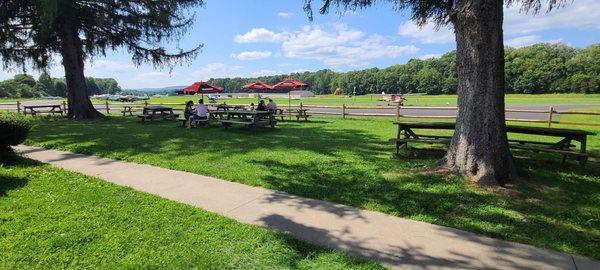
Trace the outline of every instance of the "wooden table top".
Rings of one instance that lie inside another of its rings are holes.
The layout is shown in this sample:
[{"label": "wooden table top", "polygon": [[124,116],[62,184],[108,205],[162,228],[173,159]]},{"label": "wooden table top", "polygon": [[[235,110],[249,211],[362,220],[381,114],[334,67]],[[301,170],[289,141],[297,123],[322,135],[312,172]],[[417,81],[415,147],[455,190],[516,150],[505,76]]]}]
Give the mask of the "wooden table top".
[{"label": "wooden table top", "polygon": [[[574,129],[553,128],[541,127],[517,126],[511,125],[507,125],[507,132],[522,133],[532,134],[539,135],[558,136],[579,135],[597,135],[594,133],[589,131]],[[395,122],[394,124],[405,127],[409,128],[424,129],[455,129],[455,123],[449,122]]]}]

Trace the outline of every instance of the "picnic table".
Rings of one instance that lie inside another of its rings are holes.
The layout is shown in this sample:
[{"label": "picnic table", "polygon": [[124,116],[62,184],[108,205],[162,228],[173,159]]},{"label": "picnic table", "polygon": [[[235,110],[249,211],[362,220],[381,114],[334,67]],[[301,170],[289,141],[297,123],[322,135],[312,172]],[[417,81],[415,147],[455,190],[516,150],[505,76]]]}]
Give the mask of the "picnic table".
[{"label": "picnic table", "polygon": [[241,110],[245,109],[245,106],[243,105],[233,105],[219,104],[221,105],[217,105],[217,111],[222,111],[237,110]]},{"label": "picnic table", "polygon": [[141,119],[142,124],[143,123],[147,120],[153,121],[154,120],[158,118],[162,118],[164,120],[175,120],[178,118],[179,114],[174,113],[172,108],[171,107],[159,106],[145,106],[147,107],[143,107],[143,109],[142,114],[137,116]]},{"label": "picnic table", "polygon": [[265,125],[268,125],[274,128],[277,122],[274,117],[273,112],[269,111],[243,110],[232,110],[227,112],[226,119],[220,121],[226,129],[230,127],[234,124],[240,124],[245,125],[252,128]]},{"label": "picnic table", "polygon": [[123,108],[124,109],[120,112],[124,115],[122,116],[126,116],[126,114],[130,114],[128,115],[133,116],[134,106],[128,105],[124,105]]},{"label": "picnic table", "polygon": [[[24,105],[23,108],[23,112],[24,114],[28,114],[35,115],[39,113],[49,113],[54,115],[56,113],[60,113],[62,117],[63,111],[61,107],[61,105]],[[37,110],[39,109],[51,109],[49,110]]]},{"label": "picnic table", "polygon": [[[548,142],[508,139],[510,148],[531,150],[535,152],[548,152],[560,154],[563,156],[562,162],[564,162],[567,156],[574,156],[579,161],[580,165],[584,166],[588,159],[588,155],[586,151],[587,135],[595,135],[595,133],[582,130],[552,128],[538,127],[516,126],[508,125],[506,128],[507,133],[511,133],[546,136],[555,137],[560,139],[555,142]],[[396,143],[396,153],[399,154],[399,150],[402,145],[408,146],[409,142],[450,144],[452,136],[442,135],[431,135],[417,134],[413,129],[442,130],[455,130],[455,123],[395,122],[394,124],[398,126],[397,138],[392,140]],[[579,149],[573,149],[572,141],[579,142]]]},{"label": "picnic table", "polygon": [[304,118],[305,121],[308,121],[308,117],[312,116],[308,114],[307,113],[308,109],[290,108],[286,109],[285,110],[289,113],[287,114],[294,115],[297,119],[298,122],[301,118]]}]

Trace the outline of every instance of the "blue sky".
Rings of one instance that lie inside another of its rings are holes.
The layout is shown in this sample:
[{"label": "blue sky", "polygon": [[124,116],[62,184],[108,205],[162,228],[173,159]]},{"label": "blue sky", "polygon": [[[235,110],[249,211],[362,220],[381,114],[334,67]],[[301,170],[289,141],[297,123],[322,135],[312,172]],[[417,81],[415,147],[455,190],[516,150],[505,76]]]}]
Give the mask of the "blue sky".
[{"label": "blue sky", "polygon": [[[122,51],[109,52],[107,56],[90,59],[86,65],[86,76],[117,78],[123,88],[161,87],[186,84],[215,77],[252,76],[278,74],[327,68],[337,71],[344,71],[375,67],[385,67],[406,62],[412,58],[436,57],[455,48],[454,36],[449,28],[436,29],[430,24],[420,28],[412,23],[407,12],[396,12],[384,0],[368,9],[340,14],[334,11],[327,15],[315,14],[314,21],[309,21],[303,10],[303,0],[208,0],[204,7],[197,8],[195,25],[178,44],[169,44],[170,47],[192,48],[199,43],[205,44],[203,50],[194,61],[176,67],[172,70],[154,70],[151,65],[134,66],[126,52]],[[600,42],[600,0],[576,0],[562,9],[536,15],[520,13],[518,7],[505,8],[505,45],[520,47],[539,42],[562,42],[577,47],[584,47],[590,44]],[[60,65],[56,64],[49,69],[52,76],[59,77],[64,74]],[[0,79],[11,78],[16,71],[0,71]],[[37,72],[29,71],[32,75],[37,76]],[[59,57],[55,62],[60,63]],[[313,0],[317,4],[321,1]]]}]

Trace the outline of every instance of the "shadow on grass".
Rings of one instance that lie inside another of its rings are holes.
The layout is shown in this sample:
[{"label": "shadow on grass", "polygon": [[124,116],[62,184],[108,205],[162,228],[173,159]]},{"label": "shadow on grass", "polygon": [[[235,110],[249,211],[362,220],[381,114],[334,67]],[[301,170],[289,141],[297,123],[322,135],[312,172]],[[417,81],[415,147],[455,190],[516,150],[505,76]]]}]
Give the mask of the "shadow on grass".
[{"label": "shadow on grass", "polygon": [[[585,169],[571,161],[561,166],[559,156],[519,152],[518,164],[527,175],[525,180],[512,183],[510,196],[498,191],[471,187],[458,177],[414,172],[434,164],[444,153],[443,148],[413,150],[407,157],[394,158],[394,147],[386,141],[394,134],[394,127],[386,122],[382,132],[369,130],[368,121],[355,120],[347,121],[320,119],[316,122],[281,122],[276,129],[264,128],[251,129],[236,127],[226,130],[218,126],[188,130],[173,122],[163,122],[141,125],[133,118],[109,118],[105,120],[86,122],[64,121],[41,124],[33,132],[31,141],[39,145],[60,148],[81,153],[131,160],[198,173],[207,173],[205,167],[213,167],[212,176],[219,177],[223,170],[235,170],[244,166],[255,171],[226,174],[226,179],[288,192],[297,195],[330,201],[485,234],[489,236],[535,244],[599,258],[594,251],[600,249],[600,237],[599,202],[596,194],[600,191],[600,164],[593,158]],[[197,157],[211,162],[204,164],[194,164]]]},{"label": "shadow on grass", "polygon": [[5,176],[1,176],[0,179],[0,197],[6,196],[8,191],[16,189],[23,187],[27,185],[28,181],[26,178],[19,177]]}]

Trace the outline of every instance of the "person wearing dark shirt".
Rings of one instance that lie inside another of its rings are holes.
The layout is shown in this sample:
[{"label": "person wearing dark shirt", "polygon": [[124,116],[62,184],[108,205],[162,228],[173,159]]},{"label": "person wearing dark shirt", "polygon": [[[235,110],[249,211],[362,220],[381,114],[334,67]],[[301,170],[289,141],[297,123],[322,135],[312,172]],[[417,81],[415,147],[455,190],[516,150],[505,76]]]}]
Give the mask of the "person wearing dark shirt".
[{"label": "person wearing dark shirt", "polygon": [[256,109],[258,111],[267,111],[267,107],[265,105],[264,100],[260,100],[258,105]]}]

